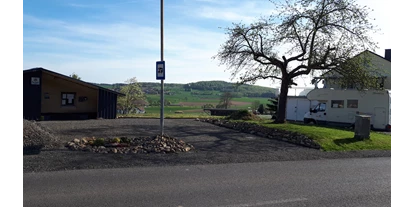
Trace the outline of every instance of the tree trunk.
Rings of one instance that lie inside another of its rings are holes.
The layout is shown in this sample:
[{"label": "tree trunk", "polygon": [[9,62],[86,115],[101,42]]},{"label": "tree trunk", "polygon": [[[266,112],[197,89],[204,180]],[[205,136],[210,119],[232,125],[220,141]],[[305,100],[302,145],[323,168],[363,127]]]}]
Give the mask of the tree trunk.
[{"label": "tree trunk", "polygon": [[286,123],[286,114],[287,98],[289,86],[289,79],[285,78],[282,78],[282,82],[280,90],[279,99],[279,103],[278,109],[277,118],[275,121],[275,123]]}]

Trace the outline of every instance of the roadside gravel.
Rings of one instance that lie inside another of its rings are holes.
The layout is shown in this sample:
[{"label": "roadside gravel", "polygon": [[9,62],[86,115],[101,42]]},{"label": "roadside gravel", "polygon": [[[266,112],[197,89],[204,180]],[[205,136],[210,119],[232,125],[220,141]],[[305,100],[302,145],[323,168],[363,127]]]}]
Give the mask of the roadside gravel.
[{"label": "roadside gravel", "polygon": [[[184,165],[203,164],[216,164],[249,162],[282,161],[319,159],[333,159],[367,157],[391,157],[391,151],[363,151],[341,152],[325,152],[275,140],[260,137],[213,125],[208,123],[196,121],[192,119],[165,119],[165,134],[180,139],[194,146],[196,150],[185,153],[171,154],[101,154],[78,151],[70,151],[63,147],[43,150],[40,154],[32,155],[24,155],[23,172],[35,172],[84,169],[118,168],[127,167]],[[60,142],[65,143],[74,139],[85,137],[110,138],[124,136],[132,138],[160,134],[160,124],[159,119],[115,119],[113,120],[58,121],[45,121],[39,123],[49,130]]]}]

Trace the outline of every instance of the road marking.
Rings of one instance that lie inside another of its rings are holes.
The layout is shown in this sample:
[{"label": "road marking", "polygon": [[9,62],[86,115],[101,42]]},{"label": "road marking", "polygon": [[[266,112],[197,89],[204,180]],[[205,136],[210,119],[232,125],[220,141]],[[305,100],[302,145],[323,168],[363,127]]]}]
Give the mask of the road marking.
[{"label": "road marking", "polygon": [[280,200],[266,201],[254,203],[246,204],[238,204],[234,205],[218,206],[221,207],[244,207],[259,206],[275,204],[285,203],[294,202],[305,201],[309,199],[303,198],[295,198],[293,199],[286,199]]}]

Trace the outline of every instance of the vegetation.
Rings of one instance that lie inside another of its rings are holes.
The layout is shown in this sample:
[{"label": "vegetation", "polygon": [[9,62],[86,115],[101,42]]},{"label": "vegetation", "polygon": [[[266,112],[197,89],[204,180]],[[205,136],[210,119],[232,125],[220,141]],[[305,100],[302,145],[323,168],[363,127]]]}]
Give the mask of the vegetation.
[{"label": "vegetation", "polygon": [[98,146],[104,146],[105,144],[105,139],[103,138],[97,138],[96,140],[95,138],[93,145]]},{"label": "vegetation", "polygon": [[370,132],[370,139],[366,140],[361,140],[354,139],[354,132],[350,130],[339,128],[319,126],[312,126],[296,123],[276,124],[269,121],[252,121],[266,127],[295,132],[305,135],[312,139],[321,145],[322,149],[326,151],[340,151],[363,150],[391,150],[391,135],[386,134],[378,132]]},{"label": "vegetation", "polygon": [[[288,0],[284,1],[272,1],[276,7],[275,13],[268,18],[262,18],[247,26],[241,23],[233,24],[233,27],[226,28],[227,39],[216,56],[222,65],[226,65],[231,72],[233,80],[237,75],[240,83],[253,83],[261,79],[270,79],[274,81],[281,81],[278,112],[276,123],[286,123],[286,109],[288,89],[291,85],[295,85],[294,80],[303,75],[313,75],[317,73],[331,71],[339,71],[344,78],[348,77],[352,79],[355,72],[359,75],[358,82],[363,83],[373,78],[362,74],[368,74],[361,62],[353,62],[351,71],[345,70],[350,58],[367,49],[374,49],[376,45],[367,34],[375,29],[369,21],[369,9],[356,4],[354,0],[317,0],[313,1],[303,0]],[[279,49],[288,47],[285,51]]]},{"label": "vegetation", "polygon": [[266,104],[267,108],[266,109],[272,113],[272,119],[276,119],[277,115],[278,107],[278,98],[271,98],[273,99],[269,99],[269,102],[271,103]]},{"label": "vegetation", "polygon": [[252,106],[251,106],[253,110],[257,110],[261,104],[259,100],[255,100],[252,104]]},{"label": "vegetation", "polygon": [[215,107],[218,108],[223,108],[225,109],[230,108],[231,104],[231,100],[233,97],[231,93],[230,92],[226,92],[221,95],[219,104]]},{"label": "vegetation", "polygon": [[75,73],[71,73],[73,74],[69,75],[69,77],[76,79],[81,80],[81,77]]},{"label": "vegetation", "polygon": [[[254,97],[267,98],[273,97],[275,94],[275,90],[274,88],[251,85],[248,84],[238,85],[235,83],[231,83],[223,81],[199,81],[201,82],[189,83],[185,84],[165,83],[164,85],[165,95],[168,96],[178,95],[185,101],[186,96],[189,100],[193,97],[202,98],[211,98],[218,99],[222,93],[227,92],[231,92],[234,98],[239,98],[243,97],[254,98]],[[143,92],[147,95],[159,95],[160,91],[160,83],[155,83],[142,82],[140,84]],[[114,90],[119,92],[121,87],[127,85],[124,83],[108,84],[100,83],[95,85]]]},{"label": "vegetation", "polygon": [[265,111],[264,106],[263,104],[260,104],[258,109],[257,110],[260,114],[264,114],[264,109]]},{"label": "vegetation", "polygon": [[225,119],[230,120],[259,120],[261,119],[257,116],[251,113],[246,110],[240,110],[235,112],[234,112],[230,115],[225,118]]},{"label": "vegetation", "polygon": [[139,106],[139,105],[138,101],[146,99],[144,93],[142,92],[140,84],[138,83],[136,78],[134,76],[133,78],[126,80],[126,85],[122,86],[120,90],[121,94],[122,93],[126,95],[122,97],[122,96],[118,98],[118,106],[119,106],[121,110],[126,111],[126,113]]}]

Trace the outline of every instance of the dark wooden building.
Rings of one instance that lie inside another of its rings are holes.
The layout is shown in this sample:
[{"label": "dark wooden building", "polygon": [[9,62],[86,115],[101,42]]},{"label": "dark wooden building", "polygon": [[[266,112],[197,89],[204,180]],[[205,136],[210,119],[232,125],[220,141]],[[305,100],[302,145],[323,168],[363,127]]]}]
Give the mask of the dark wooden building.
[{"label": "dark wooden building", "polygon": [[42,68],[34,68],[23,71],[23,118],[30,120],[65,120],[88,119],[104,118],[105,119],[112,119],[116,118],[117,112],[117,100],[118,96],[124,96],[124,94],[73,78]]}]

